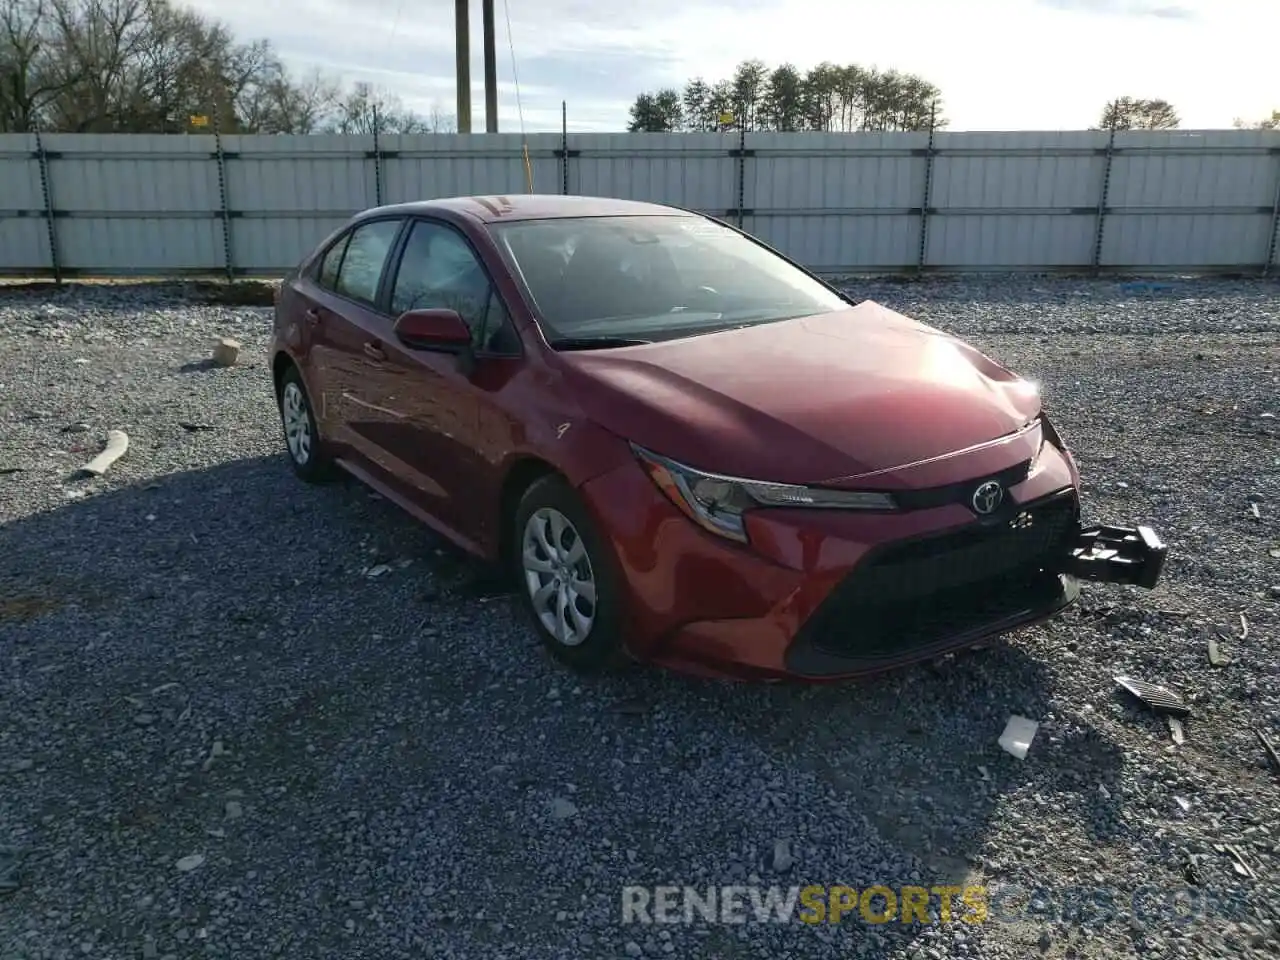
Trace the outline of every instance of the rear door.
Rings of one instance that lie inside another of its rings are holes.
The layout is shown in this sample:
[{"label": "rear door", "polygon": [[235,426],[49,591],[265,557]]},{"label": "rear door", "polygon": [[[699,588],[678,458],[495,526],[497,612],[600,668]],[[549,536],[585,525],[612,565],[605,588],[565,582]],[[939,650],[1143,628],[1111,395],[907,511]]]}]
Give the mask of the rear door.
[{"label": "rear door", "polygon": [[[336,237],[314,262],[308,265],[282,286],[281,309],[287,312],[291,322],[300,333],[299,341],[306,356],[307,387],[310,393],[314,412],[323,435],[335,444],[340,442],[341,425],[337,418],[338,408],[327,402],[332,392],[334,353],[326,335],[326,326],[332,326],[334,319],[324,302],[323,291],[333,289],[351,232],[345,231]],[[331,316],[326,325],[325,315]]]},{"label": "rear door", "polygon": [[375,460],[378,446],[373,437],[379,420],[386,418],[376,401],[377,383],[383,361],[376,345],[391,337],[392,320],[377,307],[390,255],[404,222],[403,218],[386,218],[362,222],[351,230],[335,272],[331,272],[327,256],[321,263],[314,294],[315,328],[313,349],[322,359],[321,397],[317,405],[329,423],[329,437],[366,461]]}]

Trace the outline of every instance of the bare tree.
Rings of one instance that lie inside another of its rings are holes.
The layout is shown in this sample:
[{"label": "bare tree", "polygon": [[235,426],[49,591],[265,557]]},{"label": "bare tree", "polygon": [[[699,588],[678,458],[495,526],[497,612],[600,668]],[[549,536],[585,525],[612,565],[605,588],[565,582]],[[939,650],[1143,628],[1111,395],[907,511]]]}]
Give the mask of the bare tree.
[{"label": "bare tree", "polygon": [[242,96],[239,109],[241,121],[245,128],[264,133],[291,134],[310,134],[319,131],[339,102],[341,91],[339,83],[318,70],[308,74],[296,82],[292,82],[282,67],[275,67],[263,80]]},{"label": "bare tree", "polygon": [[76,132],[111,132],[130,129],[126,93],[131,74],[148,41],[150,4],[147,0],[49,0],[49,6],[66,72],[71,79],[48,104],[48,118],[54,128]]},{"label": "bare tree", "polygon": [[[318,72],[296,78],[286,69],[268,40],[241,42],[221,23],[166,0],[0,0],[0,132],[42,129],[75,132],[183,132],[192,129],[192,117],[216,121],[224,132],[309,133],[331,127],[344,104],[357,108],[345,125],[359,127],[359,111],[370,99],[353,90],[344,98],[340,83]],[[378,110],[385,108],[387,132],[444,129],[452,121],[437,110],[424,119],[385,96]]]},{"label": "bare tree", "polygon": [[48,0],[0,0],[0,131],[29,132],[35,130],[45,105],[75,79],[67,72],[67,64],[59,44],[60,37],[52,28]]},{"label": "bare tree", "polygon": [[1269,117],[1256,121],[1248,121],[1238,118],[1233,121],[1233,126],[1238,129],[1271,130],[1275,130],[1280,129],[1280,110],[1273,110]]},{"label": "bare tree", "polygon": [[377,90],[369,83],[359,83],[338,101],[327,127],[328,132],[343,134],[371,134],[377,132],[390,135],[453,132],[456,128],[456,119],[435,107],[425,116],[406,108],[400,99],[393,94]]},{"label": "bare tree", "polygon": [[436,133],[457,133],[456,117],[452,114],[444,112],[438,104],[433,104],[426,115],[425,120],[427,127],[427,132]]}]

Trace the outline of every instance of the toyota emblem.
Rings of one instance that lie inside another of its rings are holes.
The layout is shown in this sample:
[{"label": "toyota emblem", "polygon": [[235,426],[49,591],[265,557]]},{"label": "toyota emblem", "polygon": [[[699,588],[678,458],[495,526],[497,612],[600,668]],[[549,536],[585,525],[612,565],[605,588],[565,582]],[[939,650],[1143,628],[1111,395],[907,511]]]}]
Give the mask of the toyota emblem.
[{"label": "toyota emblem", "polygon": [[971,499],[971,504],[974,511],[981,515],[989,515],[996,511],[1003,501],[1004,491],[1000,483],[994,480],[989,480],[979,485],[975,490]]}]

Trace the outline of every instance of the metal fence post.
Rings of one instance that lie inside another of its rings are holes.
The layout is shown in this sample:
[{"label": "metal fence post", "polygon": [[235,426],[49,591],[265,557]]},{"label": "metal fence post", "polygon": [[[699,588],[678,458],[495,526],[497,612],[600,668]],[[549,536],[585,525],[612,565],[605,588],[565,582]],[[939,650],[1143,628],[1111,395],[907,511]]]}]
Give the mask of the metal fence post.
[{"label": "metal fence post", "polygon": [[1271,216],[1271,224],[1266,254],[1262,269],[1262,277],[1267,278],[1269,276],[1276,257],[1277,247],[1280,242],[1280,147],[1272,147],[1269,153],[1277,159],[1277,166],[1276,185]]},{"label": "metal fence post", "polygon": [[928,220],[930,211],[932,180],[935,152],[936,103],[931,108],[930,122],[925,157],[925,163],[923,197],[920,216],[919,244],[917,262],[917,270],[922,272],[926,265],[928,236]]},{"label": "metal fence post", "polygon": [[738,229],[743,229],[745,216],[744,206],[745,198],[746,129],[745,104],[739,118],[739,143],[737,151],[737,198],[736,203],[737,223]]},{"label": "metal fence post", "polygon": [[232,241],[226,171],[226,155],[223,149],[220,130],[219,105],[215,103],[213,107],[213,115],[212,120],[215,139],[215,156],[217,167],[223,230],[225,270],[228,281],[234,279],[234,264],[232,252]]},{"label": "metal fence post", "polygon": [[554,156],[561,160],[561,180],[562,192],[565,196],[569,194],[569,175],[571,158],[579,156],[582,151],[570,149],[568,144],[567,127],[567,107],[566,102],[562,100],[562,117],[561,146],[553,151]]},{"label": "metal fence post", "polygon": [[[746,158],[755,153],[746,149],[746,129],[747,121],[745,100],[737,106],[739,111],[736,120],[738,127],[738,146],[728,152],[729,157],[736,158],[736,206],[727,212],[727,216],[735,216],[738,229],[744,229],[745,216],[753,212],[745,209]],[[723,122],[720,129],[723,130]]]},{"label": "metal fence post", "polygon": [[381,206],[383,201],[382,166],[382,157],[380,137],[380,119],[376,103],[372,108],[373,136],[373,152],[375,183],[375,206]]},{"label": "metal fence post", "polygon": [[567,101],[562,101],[561,159],[562,187],[562,195],[569,195],[569,165],[567,131]]},{"label": "metal fence post", "polygon": [[60,260],[54,208],[52,200],[51,180],[49,172],[49,162],[50,156],[45,150],[42,136],[38,128],[35,130],[36,146],[36,158],[38,162],[42,192],[45,209],[45,216],[50,255],[50,261],[56,285],[62,285],[62,268]]},{"label": "metal fence post", "polygon": [[1115,147],[1116,128],[1113,120],[1108,137],[1108,142],[1104,152],[1104,166],[1101,190],[1097,210],[1094,242],[1091,261],[1091,266],[1096,274],[1100,270],[1105,228],[1105,222],[1108,206],[1110,183]]}]

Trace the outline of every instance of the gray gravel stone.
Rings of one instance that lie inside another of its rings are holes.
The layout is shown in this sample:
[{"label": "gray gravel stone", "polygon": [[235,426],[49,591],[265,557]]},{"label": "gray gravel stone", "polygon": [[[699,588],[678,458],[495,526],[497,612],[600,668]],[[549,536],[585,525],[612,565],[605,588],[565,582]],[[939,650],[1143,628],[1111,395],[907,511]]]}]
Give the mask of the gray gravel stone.
[{"label": "gray gravel stone", "polygon": [[[270,309],[203,305],[136,286],[0,294],[0,466],[22,468],[0,476],[0,755],[0,876],[0,954],[21,957],[177,955],[576,958],[589,956],[967,958],[1273,956],[1280,913],[1265,891],[1280,869],[1280,801],[1253,729],[1280,737],[1280,616],[1268,589],[1280,579],[1280,425],[1280,288],[1271,283],[1174,280],[1156,287],[1031,277],[854,283],[852,289],[958,334],[1043,385],[1047,405],[1082,467],[1090,519],[1153,521],[1171,544],[1166,582],[1153,592],[1092,586],[1068,616],[980,652],[853,686],[811,688],[693,682],[649,670],[582,682],[547,662],[509,600],[475,601],[470,568],[391,506],[349,483],[313,489],[294,481],[284,461],[265,357]],[[623,886],[752,884],[986,885],[990,921],[937,923],[805,923],[621,925]],[[1115,695],[1116,673],[1171,686],[1193,706],[1180,747],[1156,719]],[[103,478],[69,479],[115,428],[129,433],[129,452]],[[1006,756],[995,741],[1014,712],[1041,723],[1027,760]],[[225,337],[242,344],[234,367],[210,366],[209,345]],[[1191,876],[1200,901],[1190,920],[1171,909]],[[1239,876],[1215,844],[1234,844],[1259,879]],[[1217,630],[1229,662],[1211,669],[1204,649]],[[778,838],[787,838],[788,872],[773,873]],[[174,865],[198,849],[205,860],[188,874]]]}]

